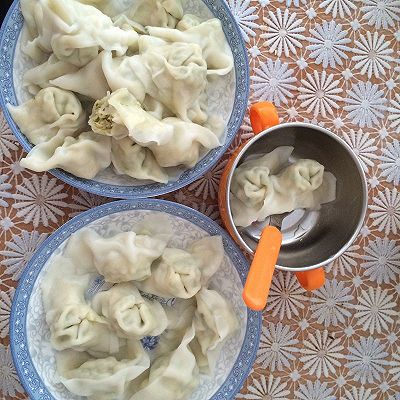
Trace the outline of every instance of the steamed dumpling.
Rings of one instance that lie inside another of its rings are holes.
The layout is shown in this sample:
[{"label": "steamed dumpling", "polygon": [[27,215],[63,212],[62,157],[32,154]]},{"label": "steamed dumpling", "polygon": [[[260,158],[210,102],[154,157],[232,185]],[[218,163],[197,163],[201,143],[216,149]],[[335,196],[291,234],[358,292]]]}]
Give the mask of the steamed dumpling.
[{"label": "steamed dumpling", "polygon": [[120,341],[104,318],[100,317],[85,301],[85,293],[92,275],[86,271],[82,274],[78,267],[67,258],[59,255],[54,257],[51,264],[52,268],[46,275],[41,285],[44,306],[46,314],[46,321],[50,328],[52,345],[57,350],[73,349],[79,351],[87,351],[94,355],[112,354],[119,351]]},{"label": "steamed dumpling", "polygon": [[174,297],[186,299],[193,297],[201,288],[203,284],[205,286],[221,265],[224,254],[222,240],[221,236],[214,236],[201,239],[192,243],[187,250],[172,248],[166,248],[160,259],[155,262],[152,268],[150,277],[142,282],[138,282],[138,287],[143,291],[167,298]]},{"label": "steamed dumpling", "polygon": [[174,42],[195,43],[201,47],[203,56],[207,63],[208,74],[227,75],[233,68],[233,56],[223,31],[221,23],[219,19],[211,19],[194,26],[190,27],[184,31],[173,29],[158,27],[148,27],[149,35],[163,39],[170,42]]},{"label": "steamed dumpling", "polygon": [[194,319],[195,335],[194,342],[192,342],[191,347],[195,355],[201,371],[209,372],[213,372],[219,357],[222,347],[228,338],[230,338],[238,330],[238,322],[229,303],[216,291],[203,287],[196,296],[197,308]]},{"label": "steamed dumpling", "polygon": [[79,353],[69,350],[57,354],[57,364],[58,370],[61,376],[61,381],[69,391],[78,396],[86,396],[92,400],[121,400],[125,398],[125,391],[128,384],[134,380],[150,367],[150,359],[139,341],[128,341],[126,346],[122,348],[118,354],[98,359],[92,358],[88,353]]},{"label": "steamed dumpling", "polygon": [[79,3],[73,0],[40,0],[39,2],[43,16],[41,25],[37,27],[39,33],[37,42],[38,46],[48,52],[53,52],[59,59],[80,67],[85,65],[95,58],[101,49],[112,51],[113,49],[120,56],[125,54],[128,48],[137,46],[138,34],[134,31],[126,31],[114,26],[111,18],[107,16],[93,6]]},{"label": "steamed dumpling", "polygon": [[129,18],[144,26],[158,26],[175,28],[177,21],[183,17],[183,10],[181,0],[136,0],[126,14]]},{"label": "steamed dumpling", "polygon": [[35,97],[27,102],[19,106],[7,105],[9,111],[11,115],[21,131],[33,145],[48,141],[58,134],[63,137],[69,136],[75,133],[86,125],[86,115],[80,102],[74,94],[68,91],[52,87],[48,87],[39,91]]},{"label": "steamed dumpling", "polygon": [[50,80],[50,84],[66,90],[69,90],[95,100],[105,97],[110,88],[104,75],[102,67],[103,63],[103,59],[105,52],[102,52],[85,66],[79,70],[60,75],[54,79]]},{"label": "steamed dumpling", "polygon": [[142,382],[137,392],[132,395],[129,400],[182,400],[186,398],[199,383],[199,370],[194,356],[189,346],[194,337],[195,333],[194,327],[191,325],[187,330],[178,348],[170,353],[156,359],[151,366],[148,378]]},{"label": "steamed dumpling", "polygon": [[151,301],[143,298],[136,287],[133,283],[122,283],[113,286],[111,289],[96,294],[92,301],[92,305],[95,311],[106,318],[117,332],[118,336],[130,339],[141,339],[146,336],[158,336],[166,329],[168,322],[167,317],[163,308],[159,302],[155,301]]},{"label": "steamed dumpling", "polygon": [[141,54],[141,62],[145,65],[149,72],[151,77],[151,82],[143,82],[147,93],[161,102],[175,114],[179,118],[185,121],[189,121],[188,110],[196,106],[199,98],[205,89],[207,82],[207,65],[202,55],[202,51],[199,45],[195,43],[160,43],[156,46],[147,44],[152,38],[148,36],[142,36],[139,41],[139,50]]},{"label": "steamed dumpling", "polygon": [[[248,226],[255,221],[264,221],[269,215],[280,214],[302,208],[309,209],[318,209],[320,205],[334,200],[336,196],[336,179],[330,172],[324,172],[324,166],[313,160],[299,160],[284,169],[277,175],[273,175],[276,170],[268,167],[266,162],[267,158],[265,157],[250,160],[248,164],[244,163],[238,167],[233,176],[231,190],[232,194],[231,205],[234,222],[238,226]],[[254,166],[259,161],[261,162],[259,166]],[[275,154],[279,153],[276,148]]]},{"label": "steamed dumpling", "polygon": [[111,158],[115,171],[119,174],[125,174],[136,179],[149,180],[156,182],[163,183],[168,183],[168,175],[159,165],[155,159],[153,154],[149,149],[136,144],[129,138],[125,138],[118,140],[112,138],[112,149]]},{"label": "steamed dumpling", "polygon": [[66,74],[70,74],[75,72],[79,69],[77,67],[64,61],[59,61],[53,53],[44,63],[37,66],[27,71],[24,76],[24,86],[27,86],[30,93],[36,95],[40,90],[42,88],[53,86],[50,81]]},{"label": "steamed dumpling", "polygon": [[92,179],[101,171],[108,167],[111,163],[111,138],[96,134],[90,131],[81,133],[77,138],[67,136],[59,147],[53,148],[53,142],[42,143],[34,147],[25,158],[21,159],[21,166],[37,172],[47,171],[54,168],[60,168],[79,177],[87,179]]}]

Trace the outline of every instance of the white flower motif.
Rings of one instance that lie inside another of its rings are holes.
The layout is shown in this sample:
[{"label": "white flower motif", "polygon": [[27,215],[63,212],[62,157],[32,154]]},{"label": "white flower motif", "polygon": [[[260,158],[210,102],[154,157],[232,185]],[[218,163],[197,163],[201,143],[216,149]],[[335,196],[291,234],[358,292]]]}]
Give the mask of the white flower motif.
[{"label": "white flower motif", "polygon": [[0,291],[0,338],[4,338],[8,335],[9,331],[9,319],[10,317],[12,300],[15,292],[15,288],[11,287],[8,292]]},{"label": "white flower motif", "polygon": [[389,373],[394,375],[393,378],[393,380],[398,381],[400,380],[400,347],[398,347],[396,353],[395,351],[392,355],[392,359],[391,364],[392,368],[389,371]]},{"label": "white flower motif", "polygon": [[344,107],[345,111],[348,111],[348,118],[351,119],[353,124],[357,124],[362,128],[366,126],[370,128],[374,125],[372,124],[378,125],[380,120],[384,117],[382,112],[386,110],[386,105],[385,107],[386,100],[384,96],[384,91],[379,89],[378,85],[368,81],[367,83],[361,82],[352,85],[352,89],[346,91],[349,97],[344,100],[348,105]]},{"label": "white flower motif", "polygon": [[374,204],[368,206],[372,211],[369,217],[373,219],[372,226],[377,226],[379,231],[384,231],[387,236],[391,232],[396,235],[399,230],[400,232],[400,194],[395,187],[390,192],[389,188],[385,188],[383,192],[378,192],[378,197],[373,197]]},{"label": "white flower motif", "polygon": [[1,373],[0,384],[0,392],[5,396],[17,397],[16,392],[23,393],[23,389],[20,384],[13,364],[10,348],[1,344],[0,345],[0,369]]},{"label": "white flower motif", "polygon": [[275,325],[270,322],[267,327],[263,325],[259,349],[257,355],[257,363],[261,364],[261,368],[270,368],[272,373],[276,370],[281,371],[285,368],[289,367],[289,362],[296,359],[295,354],[300,350],[295,346],[300,342],[294,338],[297,332],[291,331],[290,326],[286,326],[279,322],[279,323]]},{"label": "white flower motif", "polygon": [[79,193],[72,196],[73,202],[68,206],[73,210],[77,210],[70,213],[70,217],[74,217],[82,212],[98,206],[103,204],[108,201],[106,198],[93,194],[87,192],[79,191]]},{"label": "white flower motif", "polygon": [[387,144],[387,147],[382,149],[382,155],[378,157],[381,162],[378,168],[382,169],[382,174],[386,179],[387,182],[393,182],[397,186],[400,182],[400,142],[397,140],[393,140],[393,142]]},{"label": "white flower motif", "polygon": [[400,272],[400,246],[397,246],[395,240],[390,240],[386,237],[382,239],[378,237],[373,241],[369,241],[368,246],[364,248],[365,253],[362,257],[365,262],[361,264],[361,267],[365,268],[364,275],[369,277],[369,279],[375,281],[380,284],[383,282],[388,283],[392,280],[396,281]]},{"label": "white flower motif", "polygon": [[341,275],[345,275],[347,271],[348,273],[352,273],[354,267],[358,266],[357,258],[361,257],[358,252],[360,250],[360,246],[356,245],[353,245],[348,248],[349,249],[334,261],[327,265],[326,269],[327,273],[332,271],[334,276]]},{"label": "white flower motif", "polygon": [[41,234],[36,231],[30,232],[23,230],[19,236],[14,234],[12,237],[12,241],[7,241],[5,244],[5,250],[0,250],[0,255],[5,257],[0,264],[6,267],[4,273],[11,276],[11,279],[18,280],[26,264],[30,259],[35,251],[47,236],[47,234]]},{"label": "white flower motif", "polygon": [[368,291],[363,290],[360,297],[358,297],[358,303],[354,307],[358,312],[354,315],[358,320],[357,324],[362,326],[363,330],[366,331],[369,329],[370,334],[374,334],[375,331],[381,333],[383,329],[387,331],[389,329],[388,324],[393,322],[392,316],[397,315],[396,309],[396,303],[393,299],[393,295],[388,294],[388,290],[382,290],[379,286],[375,289],[369,286]]},{"label": "white flower motif", "polygon": [[23,184],[17,186],[17,193],[12,196],[16,201],[13,207],[18,210],[17,217],[24,217],[24,223],[32,223],[35,228],[42,224],[46,227],[49,226],[49,221],[57,223],[57,216],[61,217],[66,214],[60,208],[69,206],[62,200],[68,197],[67,193],[63,192],[65,186],[58,183],[56,178],[49,179],[48,175],[44,175],[40,177],[33,174],[31,180],[24,177]]},{"label": "white flower motif", "polygon": [[12,196],[8,191],[12,188],[12,184],[5,182],[9,179],[8,175],[4,174],[0,176],[0,207],[8,207],[8,203],[4,200],[2,199],[12,197]]},{"label": "white flower motif", "polygon": [[305,28],[301,26],[302,20],[300,19],[296,19],[296,13],[290,14],[287,8],[282,15],[280,8],[276,8],[276,15],[271,11],[269,11],[269,18],[264,16],[264,21],[268,27],[268,32],[260,35],[261,39],[266,39],[264,46],[270,46],[269,52],[277,54],[280,57],[283,51],[286,57],[290,56],[290,52],[296,54],[298,49],[303,47],[300,41],[305,39],[304,35],[301,33],[305,31]]},{"label": "white flower motif", "polygon": [[277,0],[281,3],[286,3],[286,6],[289,7],[293,4],[294,7],[298,7],[300,6],[300,2],[305,5],[307,4],[307,0]]},{"label": "white flower motif", "polygon": [[16,143],[16,139],[12,133],[4,117],[2,110],[0,108],[0,162],[2,162],[5,157],[12,158],[11,150],[15,151],[18,149],[18,145]]},{"label": "white flower motif", "polygon": [[301,94],[297,97],[302,100],[301,107],[307,107],[307,113],[313,112],[315,118],[321,114],[323,118],[327,118],[327,113],[333,116],[333,108],[337,110],[340,106],[336,103],[342,99],[337,94],[343,91],[342,89],[337,87],[341,81],[337,80],[334,80],[334,74],[327,75],[325,70],[320,74],[315,70],[313,75],[306,73],[307,80],[303,79],[301,81],[303,87],[298,88]]},{"label": "white flower motif", "polygon": [[332,14],[332,18],[336,18],[338,14],[342,19],[345,18],[345,14],[349,15],[347,16],[352,16],[352,12],[357,9],[357,8],[353,1],[349,0],[325,0],[320,4],[319,8],[325,8],[325,14],[333,13]]},{"label": "white flower motif", "polygon": [[355,387],[352,387],[351,391],[347,390],[345,390],[345,398],[343,399],[350,400],[374,400],[376,399],[376,395],[371,392],[371,389],[366,389],[365,387],[361,386],[359,389]]},{"label": "white flower motif", "polygon": [[306,381],[306,385],[300,384],[299,386],[299,390],[295,390],[296,400],[335,400],[336,398],[333,394],[332,396],[333,389],[328,387],[326,382],[322,383],[318,380],[314,382],[310,381]]},{"label": "white flower motif", "polygon": [[348,69],[350,68],[346,68],[341,74],[345,80],[348,80],[352,78],[353,77],[353,73]]},{"label": "white flower motif", "polygon": [[308,9],[307,9],[306,13],[307,17],[311,20],[315,18],[317,15],[317,14],[313,7],[312,7]]},{"label": "white flower motif", "polygon": [[248,49],[250,55],[252,58],[256,58],[261,55],[261,52],[257,45],[252,46],[249,50]]},{"label": "white flower motif", "polygon": [[274,400],[286,400],[288,395],[290,394],[290,391],[286,389],[287,385],[285,382],[281,383],[281,378],[279,377],[274,378],[272,375],[270,375],[267,382],[265,375],[260,375],[260,381],[253,378],[252,385],[247,386],[248,394],[239,394],[238,399],[258,400],[263,400],[267,399]]},{"label": "white flower motif", "polygon": [[351,49],[346,45],[352,41],[348,38],[346,38],[347,32],[342,30],[342,25],[338,24],[333,20],[329,22],[324,21],[322,25],[318,24],[315,25],[315,29],[310,29],[310,33],[315,37],[309,37],[308,40],[311,44],[307,46],[307,50],[311,51],[310,57],[316,59],[315,62],[318,66],[321,62],[324,69],[329,66],[335,68],[336,64],[342,67],[343,63],[342,59],[349,59],[345,52]]},{"label": "white flower motif", "polygon": [[360,37],[360,41],[356,40],[354,42],[356,46],[353,51],[356,55],[352,57],[352,61],[357,63],[353,68],[358,69],[363,76],[366,72],[369,79],[374,75],[378,79],[380,74],[385,75],[386,73],[385,68],[390,70],[390,65],[389,63],[393,61],[393,57],[389,55],[393,53],[393,51],[390,47],[390,42],[385,40],[385,35],[379,36],[378,32],[376,32],[372,35],[370,31],[366,31],[366,37],[362,35]]},{"label": "white flower motif", "polygon": [[292,98],[295,96],[289,91],[296,90],[296,86],[292,84],[298,80],[293,75],[293,69],[288,69],[288,64],[283,63],[279,60],[273,61],[269,58],[266,63],[262,63],[259,68],[254,69],[256,75],[250,78],[254,82],[251,89],[255,90],[254,95],[255,97],[259,97],[261,101],[270,101],[279,106],[281,102],[286,104],[288,102],[287,98]]},{"label": "white flower motif", "polygon": [[365,5],[361,7],[361,11],[365,14],[363,16],[363,20],[366,20],[369,25],[374,25],[375,23],[375,28],[380,29],[382,26],[385,30],[389,27],[395,27],[395,22],[400,21],[400,4],[399,0],[362,0]]},{"label": "white flower motif", "polygon": [[274,275],[269,294],[267,309],[268,311],[272,311],[272,316],[279,315],[279,320],[287,319],[291,319],[293,315],[298,317],[299,313],[299,309],[304,309],[305,305],[301,302],[308,301],[308,297],[304,295],[306,292],[300,285],[294,274],[290,273],[285,273],[280,271]]},{"label": "white flower motif", "polygon": [[369,167],[373,167],[374,165],[372,159],[377,159],[376,152],[378,148],[375,144],[375,138],[373,137],[371,138],[369,133],[360,130],[356,133],[352,128],[349,133],[345,132],[343,133],[345,141],[348,143],[361,162],[362,167],[365,172],[368,172]]},{"label": "white flower motif", "polygon": [[213,199],[213,200],[217,198],[219,187],[219,183],[224,169],[227,161],[223,161],[218,164],[213,170],[209,171],[203,176],[188,187],[188,191],[195,191],[194,195],[197,197],[202,197],[204,201],[209,198]]},{"label": "white flower motif", "polygon": [[348,348],[350,354],[345,357],[350,361],[345,365],[349,369],[349,373],[355,381],[360,381],[363,385],[367,383],[381,382],[381,378],[380,374],[385,372],[384,366],[388,365],[388,361],[385,359],[388,355],[383,344],[381,344],[379,340],[372,337],[364,338],[366,337],[361,337],[359,342],[355,342],[353,348],[352,346]]},{"label": "white flower motif", "polygon": [[319,379],[323,374],[326,378],[335,373],[336,369],[340,367],[341,363],[338,360],[345,357],[341,353],[344,348],[340,343],[340,339],[335,339],[329,336],[329,332],[326,330],[322,331],[316,330],[313,334],[309,333],[308,336],[308,340],[304,340],[303,344],[304,346],[300,350],[303,355],[299,360],[304,363],[304,367],[309,375],[316,375]]},{"label": "white flower motif", "polygon": [[388,119],[393,122],[391,122],[390,126],[391,128],[395,128],[397,133],[400,133],[400,95],[398,92],[395,96],[396,100],[392,99],[390,102],[392,107],[388,107],[389,114]]},{"label": "white flower motif", "polygon": [[301,70],[305,69],[308,65],[307,61],[302,57],[300,57],[296,62],[296,63],[300,70]]},{"label": "white flower motif", "polygon": [[345,323],[345,318],[351,316],[351,312],[347,310],[352,306],[349,302],[355,298],[350,294],[351,288],[344,286],[344,282],[338,282],[335,278],[331,281],[327,280],[325,284],[321,289],[314,291],[314,295],[311,299],[312,304],[310,308],[313,313],[312,317],[317,319],[318,323],[323,323],[327,327],[331,325],[335,326]]},{"label": "white flower motif", "polygon": [[250,0],[226,0],[241,30],[242,36],[248,44],[251,41],[249,36],[256,37],[255,29],[259,28],[259,25],[255,22],[258,18],[257,12],[257,8],[254,6],[250,6]]}]

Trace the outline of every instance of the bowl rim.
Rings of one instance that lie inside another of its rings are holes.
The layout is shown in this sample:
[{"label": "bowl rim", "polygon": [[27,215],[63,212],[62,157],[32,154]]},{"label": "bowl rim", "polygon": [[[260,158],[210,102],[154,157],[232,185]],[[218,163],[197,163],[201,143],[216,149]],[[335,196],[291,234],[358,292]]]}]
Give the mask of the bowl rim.
[{"label": "bowl rim", "polygon": [[296,272],[307,271],[326,266],[342,255],[351,245],[357,237],[363,225],[365,219],[368,206],[368,189],[366,177],[360,161],[350,146],[340,137],[329,130],[316,124],[301,122],[289,122],[273,126],[263,131],[256,135],[247,142],[234,158],[226,182],[226,204],[225,202],[226,212],[231,226],[235,235],[239,241],[241,246],[250,254],[254,255],[254,252],[243,239],[233,221],[230,203],[230,190],[233,174],[236,168],[244,155],[251,146],[259,140],[271,133],[280,129],[300,127],[316,130],[325,134],[337,142],[351,157],[356,167],[362,182],[362,192],[363,200],[360,217],[357,225],[353,233],[349,239],[337,252],[325,260],[309,266],[295,268],[280,265],[276,265],[276,268],[285,271]]},{"label": "bowl rim", "polygon": [[[211,235],[222,235],[225,253],[229,258],[236,269],[243,286],[246,279],[249,266],[248,261],[228,233],[214,221],[198,211],[186,206],[165,200],[153,199],[136,199],[134,200],[123,200],[110,202],[88,210],[74,217],[59,228],[43,241],[27,264],[19,281],[12,304],[10,319],[10,348],[16,371],[22,385],[32,400],[38,400],[43,398],[55,399],[41,379],[30,356],[28,340],[26,333],[28,307],[32,290],[43,267],[56,249],[75,232],[88,224],[111,214],[135,210],[162,212],[184,219],[194,224]],[[227,378],[209,400],[230,400],[239,391],[253,366],[256,357],[260,339],[262,322],[262,313],[247,309],[247,318],[246,329],[242,347]]]},{"label": "bowl rim", "polygon": [[[80,190],[110,198],[125,199],[132,199],[153,197],[170,193],[191,184],[213,168],[221,159],[235,138],[240,128],[247,109],[250,89],[250,76],[249,61],[245,42],[241,32],[240,27],[225,0],[218,0],[218,4],[214,4],[216,0],[198,0],[203,2],[214,16],[220,20],[228,43],[231,49],[234,60],[235,84],[235,96],[232,110],[227,125],[226,139],[223,145],[211,150],[192,168],[188,169],[175,181],[171,181],[166,184],[154,183],[134,186],[118,185],[80,178],[60,169],[53,169],[48,172],[68,184]],[[5,93],[9,93],[9,97],[15,97],[14,74],[14,64],[16,47],[24,22],[19,6],[20,0],[14,0],[7,13],[0,29],[0,47],[5,50],[0,53],[0,68],[7,79],[0,80],[0,106],[3,110],[3,114],[12,132],[23,149],[28,152],[33,146],[21,132],[15,123],[6,105],[11,101],[6,99]],[[11,60],[7,57],[7,49],[12,49],[12,55]],[[227,35],[226,29],[229,29],[232,36]],[[10,40],[5,40],[7,33]]]}]

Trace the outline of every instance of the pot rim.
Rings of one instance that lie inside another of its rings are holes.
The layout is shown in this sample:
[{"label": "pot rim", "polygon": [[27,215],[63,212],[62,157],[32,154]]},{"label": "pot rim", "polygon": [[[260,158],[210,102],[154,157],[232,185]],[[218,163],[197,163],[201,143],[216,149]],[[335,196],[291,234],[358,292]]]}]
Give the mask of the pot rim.
[{"label": "pot rim", "polygon": [[231,168],[227,177],[226,186],[226,213],[233,231],[241,246],[253,256],[254,252],[243,239],[233,221],[230,204],[230,189],[233,174],[238,164],[247,150],[256,142],[271,132],[281,129],[296,127],[302,127],[319,131],[327,135],[337,141],[350,155],[356,166],[362,181],[363,199],[362,211],[357,226],[352,235],[342,248],[332,256],[321,262],[305,267],[292,267],[282,266],[277,264],[276,268],[280,270],[295,272],[307,271],[322,267],[332,262],[342,255],[351,245],[359,234],[364,222],[368,205],[368,192],[366,176],[360,161],[349,145],[341,138],[325,128],[311,123],[293,122],[276,125],[265,130],[256,135],[246,143],[234,158]]}]

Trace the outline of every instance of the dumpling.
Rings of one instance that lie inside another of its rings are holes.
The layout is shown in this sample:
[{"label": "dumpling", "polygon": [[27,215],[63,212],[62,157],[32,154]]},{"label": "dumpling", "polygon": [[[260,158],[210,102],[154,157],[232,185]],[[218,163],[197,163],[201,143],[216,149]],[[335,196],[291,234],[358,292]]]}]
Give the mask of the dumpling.
[{"label": "dumpling", "polygon": [[166,248],[160,259],[153,264],[150,277],[143,281],[137,283],[140,290],[166,298],[174,297],[187,299],[192,297],[201,289],[202,285],[206,285],[211,277],[217,271],[221,264],[224,254],[222,240],[221,236],[211,236],[199,240],[192,243],[187,250],[172,248]]},{"label": "dumpling", "polygon": [[168,322],[166,314],[160,303],[156,301],[151,301],[143,298],[134,284],[130,283],[122,283],[115,285],[107,291],[100,292],[95,295],[92,301],[92,305],[95,311],[106,318],[120,337],[139,340],[146,336],[158,336],[166,329]]},{"label": "dumpling", "polygon": [[232,53],[223,31],[221,23],[219,19],[211,19],[197,25],[190,27],[184,31],[174,29],[155,27],[148,27],[149,35],[163,39],[170,42],[175,42],[194,43],[199,45],[202,50],[203,57],[207,63],[208,74],[227,75],[233,68],[233,58]]},{"label": "dumpling", "polygon": [[43,302],[46,313],[46,321],[50,328],[52,345],[57,350],[73,349],[79,351],[87,351],[94,355],[112,354],[119,351],[120,340],[111,329],[106,320],[98,315],[85,301],[85,294],[92,275],[87,273],[81,274],[78,269],[68,258],[58,255],[51,262],[51,268],[43,280],[41,285]]},{"label": "dumpling", "polygon": [[185,14],[181,20],[180,20],[175,28],[181,31],[185,31],[196,26],[200,25],[202,21],[201,20],[200,18],[192,14]]},{"label": "dumpling", "polygon": [[81,262],[85,265],[93,265],[101,275],[102,274],[107,282],[116,283],[147,279],[151,272],[151,263],[159,257],[160,257],[166,247],[171,235],[172,229],[168,217],[162,213],[157,213],[147,217],[130,232],[122,232],[107,238],[102,237],[96,232],[89,228],[78,231],[69,241],[65,250],[65,255],[79,261],[80,254],[84,255]]},{"label": "dumpling", "polygon": [[78,177],[88,179],[92,179],[101,171],[108,167],[111,163],[111,138],[96,134],[90,131],[82,133],[76,138],[70,136],[66,137],[61,146],[52,149],[52,143],[42,143],[34,147],[29,153],[27,157],[21,160],[21,166],[37,172],[47,171],[54,168],[60,168]]},{"label": "dumpling", "polygon": [[126,31],[114,26],[111,18],[107,16],[93,6],[79,3],[73,0],[41,0],[39,3],[42,9],[43,15],[43,20],[41,26],[39,26],[39,46],[49,52],[53,51],[58,58],[80,67],[85,65],[95,58],[100,50],[116,51],[118,56],[124,55],[128,49],[137,47],[138,34],[134,31]]},{"label": "dumpling", "polygon": [[125,13],[128,17],[144,26],[157,26],[175,28],[177,23],[183,16],[183,9],[181,0],[136,0],[129,10]]},{"label": "dumpling", "polygon": [[137,392],[132,395],[129,400],[181,400],[186,398],[199,383],[199,370],[194,356],[189,346],[194,337],[195,332],[192,324],[187,330],[180,344],[177,349],[167,354],[156,359],[151,366],[148,378],[142,382]]},{"label": "dumpling", "polygon": [[69,391],[78,396],[86,396],[92,400],[121,400],[125,398],[125,391],[128,384],[134,380],[150,367],[150,359],[139,341],[128,341],[126,346],[122,348],[118,354],[104,358],[96,359],[85,353],[79,353],[69,350],[57,354],[57,368],[61,376],[61,381]]},{"label": "dumpling", "polygon": [[141,24],[129,18],[124,14],[120,14],[115,16],[111,19],[113,19],[114,25],[124,30],[129,30],[133,29],[134,30],[138,33],[142,35],[148,34],[147,33],[147,31],[145,27]]},{"label": "dumpling", "polygon": [[167,43],[157,46],[147,46],[146,50],[142,52],[143,41],[151,41],[151,37],[147,36],[142,36],[139,41],[139,50],[141,53],[141,60],[149,71],[151,78],[151,82],[143,82],[147,93],[161,102],[179,118],[185,121],[190,121],[188,114],[188,110],[195,107],[201,94],[204,92],[207,82],[207,64],[203,58],[201,48],[196,43]]},{"label": "dumpling", "polygon": [[103,59],[105,52],[103,52],[78,71],[74,71],[59,75],[59,76],[49,81],[51,85],[80,94],[95,100],[105,97],[110,89],[102,69]]},{"label": "dumpling", "polygon": [[125,174],[136,179],[145,180],[150,180],[155,182],[164,183],[168,183],[168,175],[158,164],[150,150],[135,143],[129,138],[125,138],[118,140],[112,138],[112,149],[111,158],[115,171],[119,174]]},{"label": "dumpling", "polygon": [[194,167],[201,157],[208,151],[221,145],[217,135],[208,128],[191,122],[186,122],[174,117],[170,117],[162,120],[163,125],[172,129],[173,134],[169,141],[165,143],[149,143],[147,145],[152,151],[159,165],[163,167],[173,167],[183,165],[189,168]]},{"label": "dumpling", "polygon": [[[150,73],[142,62],[140,55],[117,57],[112,57],[111,52],[104,52],[102,63],[102,67],[104,75],[112,92],[116,92],[120,89],[127,89],[139,103],[142,103],[145,98],[146,92],[146,88],[152,84]],[[100,100],[103,97],[99,97]]]},{"label": "dumpling", "polygon": [[263,156],[259,156],[245,161],[237,167],[232,178],[231,191],[237,198],[246,204],[253,206],[256,206],[262,203],[265,199],[269,176],[277,174],[289,160],[294,148],[290,146],[281,146],[268,153]]},{"label": "dumpling", "polygon": [[[237,226],[249,226],[252,222],[265,220],[268,216],[290,212],[296,209],[319,209],[322,204],[333,201],[336,196],[336,179],[330,172],[324,172],[324,166],[313,160],[299,160],[284,169],[277,175],[269,175],[270,171],[265,168],[263,172],[253,167],[246,176],[244,166],[235,178],[236,182],[232,187],[231,207],[234,221]],[[261,175],[262,179],[256,180]]]},{"label": "dumpling", "polygon": [[59,133],[64,137],[71,135],[86,126],[86,114],[82,107],[81,103],[73,93],[60,89],[52,87],[48,87],[39,91],[35,97],[27,102],[19,106],[7,105],[9,111],[11,115],[21,131],[33,145],[48,141]]},{"label": "dumpling", "polygon": [[217,291],[208,289],[203,287],[196,296],[197,308],[194,319],[195,335],[194,341],[191,344],[191,348],[195,355],[199,366],[202,372],[213,372],[218,361],[222,347],[228,338],[232,337],[237,330],[239,325],[237,320],[230,305]]},{"label": "dumpling", "polygon": [[143,146],[153,142],[157,144],[164,144],[172,139],[173,127],[164,124],[145,111],[135,97],[125,88],[123,88],[96,102],[93,107],[93,111],[89,119],[89,124],[92,128],[94,132],[105,135],[112,136],[118,139],[128,135],[137,143]]},{"label": "dumpling", "polygon": [[75,66],[66,62],[58,60],[56,56],[53,53],[44,63],[33,68],[27,71],[24,76],[24,86],[26,86],[31,94],[35,95],[39,92],[41,88],[44,88],[55,85],[51,85],[50,81],[64,75],[76,72],[79,69]]}]

